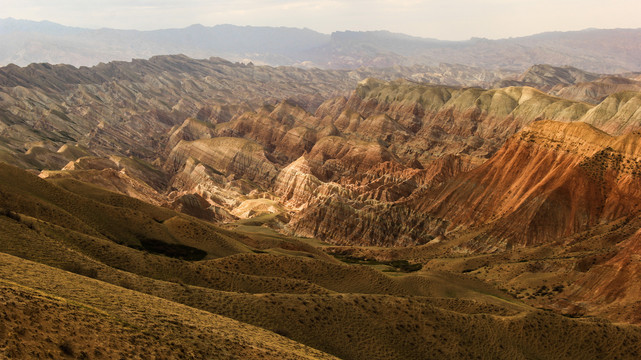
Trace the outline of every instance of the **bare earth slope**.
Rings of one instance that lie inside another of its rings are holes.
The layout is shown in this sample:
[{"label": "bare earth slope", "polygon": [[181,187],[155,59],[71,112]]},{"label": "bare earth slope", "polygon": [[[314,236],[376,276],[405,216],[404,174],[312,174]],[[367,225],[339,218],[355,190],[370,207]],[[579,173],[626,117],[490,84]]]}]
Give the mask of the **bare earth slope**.
[{"label": "bare earth slope", "polygon": [[[335,357],[302,345],[266,330],[186,306],[39,264],[2,254],[2,280],[0,286],[3,316],[10,321],[3,323],[2,349],[0,354],[9,358],[34,358],[46,356],[57,358],[71,357],[88,358],[140,358],[159,357],[175,359],[184,358],[228,359],[232,358],[273,359],[331,359]],[[23,273],[21,277],[11,276],[7,271]]]},{"label": "bare earth slope", "polygon": [[494,84],[493,87],[520,86],[531,86],[555,96],[572,100],[585,102],[593,104],[598,104],[610,95],[624,91],[641,91],[641,85],[639,81],[639,73],[601,74],[592,73],[568,66],[558,67],[547,65],[534,65],[518,76],[509,76]]},{"label": "bare earth slope", "polygon": [[[75,274],[5,254],[1,255],[3,310],[13,325],[6,332],[5,355],[18,357],[45,354],[56,356],[140,356],[146,345],[168,357],[321,358],[328,356],[301,343],[347,359],[368,358],[392,359],[421,356],[457,358],[481,357],[504,358],[598,358],[606,354],[633,358],[638,355],[639,331],[636,327],[608,325],[565,318],[533,309],[482,283],[447,273],[427,273],[404,277],[391,278],[375,270],[355,265],[340,265],[328,260],[248,253],[244,258],[224,257],[214,260],[188,262],[124,247],[94,236],[91,242],[83,241],[81,233],[49,222],[60,210],[31,217],[17,211],[21,209],[5,201],[0,223],[5,230],[0,237],[4,251],[73,271]],[[38,184],[50,193],[65,192],[43,185],[44,181],[19,170],[11,170],[25,196],[34,189],[30,182]],[[214,285],[195,280],[212,271],[235,276],[236,280],[216,290]],[[250,277],[260,277],[258,293],[239,292]],[[310,281],[334,290],[300,287],[295,281]],[[50,320],[52,315],[66,316],[54,334]],[[279,283],[290,285],[274,292],[266,289]],[[183,280],[157,280],[171,273]],[[369,289],[362,288],[364,276],[371,278]],[[197,269],[199,276],[190,279],[188,268]],[[94,191],[92,197],[106,200],[104,193]],[[265,328],[294,339],[297,343],[269,332]],[[38,318],[40,327],[31,328],[28,323]],[[110,201],[132,202],[116,195]],[[183,269],[174,273],[171,266],[179,266]],[[229,318],[256,325],[260,328],[234,321]],[[159,341],[167,344],[167,349],[156,345]],[[102,329],[98,339],[94,329]]]},{"label": "bare earth slope", "polygon": [[[477,246],[500,246],[505,247],[529,245],[549,241],[581,231],[600,223],[635,214],[638,210],[639,162],[638,134],[613,137],[582,122],[564,123],[541,121],[532,124],[507,142],[501,150],[489,161],[445,186],[434,199],[418,199],[429,212],[449,219],[456,224],[470,224],[491,226],[490,234],[493,240],[478,238]],[[506,166],[513,170],[505,173]]]}]

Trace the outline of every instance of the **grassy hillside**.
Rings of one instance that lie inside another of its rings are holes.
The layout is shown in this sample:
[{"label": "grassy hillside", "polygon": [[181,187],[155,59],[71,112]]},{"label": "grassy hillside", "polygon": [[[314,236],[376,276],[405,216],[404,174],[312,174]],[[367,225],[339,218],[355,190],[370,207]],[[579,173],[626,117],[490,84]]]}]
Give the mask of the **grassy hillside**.
[{"label": "grassy hillside", "polygon": [[0,331],[4,336],[0,337],[0,354],[9,358],[76,358],[80,359],[99,358],[200,358],[217,359],[240,358],[285,359],[329,359],[333,357],[290,340],[266,330],[186,306],[11,256],[1,253],[2,262],[0,286],[1,313],[6,320]]},{"label": "grassy hillside", "polygon": [[[436,269],[426,269],[413,273],[383,273],[373,266],[343,264],[308,243],[271,232],[257,232],[250,223],[229,230],[69,179],[46,181],[19,169],[2,165],[0,188],[0,289],[3,313],[12,322],[3,328],[2,355],[16,357],[45,356],[98,358],[160,356],[172,358],[324,358],[330,354],[346,359],[389,359],[422,358],[562,359],[637,358],[641,350],[641,328],[588,320],[568,318],[534,308],[480,280]],[[206,254],[200,259],[176,255],[177,249],[197,250]],[[153,246],[144,244],[149,238],[156,241]],[[138,241],[121,241],[121,237]]]}]

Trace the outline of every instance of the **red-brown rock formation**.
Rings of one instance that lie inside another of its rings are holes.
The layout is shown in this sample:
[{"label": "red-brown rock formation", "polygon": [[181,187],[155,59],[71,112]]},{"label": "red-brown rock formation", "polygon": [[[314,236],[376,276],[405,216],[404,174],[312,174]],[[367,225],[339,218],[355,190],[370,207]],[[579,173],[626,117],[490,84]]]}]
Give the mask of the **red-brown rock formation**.
[{"label": "red-brown rock formation", "polygon": [[260,183],[270,184],[277,174],[276,167],[268,160],[264,147],[252,141],[240,138],[220,138],[204,139],[192,141],[181,141],[171,152],[165,166],[167,170],[176,172],[183,168],[188,159],[192,158],[222,174],[238,178],[243,178]]},{"label": "red-brown rock formation", "polygon": [[641,275],[641,229],[629,238],[621,242],[617,246],[618,253],[605,262],[592,267],[564,293],[564,300],[570,300],[581,305],[589,313],[606,317],[620,321],[641,324],[641,285],[638,280]]},{"label": "red-brown rock formation", "polygon": [[610,221],[639,211],[641,202],[641,180],[639,176],[641,148],[639,135],[631,134],[614,138],[582,122],[566,123],[542,121],[534,123],[509,140],[501,150],[485,164],[452,180],[440,190],[423,198],[415,198],[417,209],[451,221],[454,226],[484,226],[488,229],[468,244],[472,248],[488,250],[516,246],[533,245],[556,240],[603,222]]}]

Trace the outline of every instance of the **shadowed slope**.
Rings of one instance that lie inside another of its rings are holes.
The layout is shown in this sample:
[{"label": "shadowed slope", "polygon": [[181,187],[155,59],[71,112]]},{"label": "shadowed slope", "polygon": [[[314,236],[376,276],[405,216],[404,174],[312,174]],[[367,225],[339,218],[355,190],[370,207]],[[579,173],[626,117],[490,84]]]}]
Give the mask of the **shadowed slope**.
[{"label": "shadowed slope", "polygon": [[[187,357],[225,359],[234,357],[274,359],[312,359],[333,357],[290,340],[263,329],[183,305],[7,255],[1,253],[3,274],[0,289],[3,315],[10,320],[3,325],[2,349],[0,353],[11,358],[25,358],[42,356],[100,358],[126,357],[130,358],[143,357],[183,358]],[[18,277],[7,277],[6,271],[15,271],[23,273]]]},{"label": "shadowed slope", "polygon": [[[166,295],[213,312],[224,313],[250,323],[254,323],[347,359],[363,358],[398,359],[413,356],[447,357],[457,359],[476,357],[489,357],[501,359],[525,359],[533,357],[568,359],[577,358],[596,359],[603,356],[638,356],[638,328],[600,324],[569,319],[537,311],[525,311],[521,313],[463,300],[454,301],[420,298],[399,298],[387,296],[350,295],[318,296],[260,295],[256,296],[228,293],[208,294],[197,288],[175,286],[171,288],[159,283],[155,287]],[[1,254],[5,267],[0,268],[3,278],[106,312],[117,319],[126,316],[127,322],[144,327],[152,327],[151,335],[163,330],[162,338],[175,331],[181,334],[172,338],[174,349],[181,349],[183,343],[191,345],[192,351],[206,352],[208,346],[216,346],[218,337],[228,338],[226,348],[234,348],[235,341],[246,345],[260,338],[262,346],[248,346],[239,353],[249,358],[262,357],[260,348],[269,347],[279,357],[278,348],[318,357],[322,354],[262,330],[258,333],[255,328],[171,302],[109,285],[99,286],[99,282]],[[212,339],[193,338],[198,331]],[[191,330],[182,329],[187,323]],[[212,333],[213,327],[222,329]]]}]

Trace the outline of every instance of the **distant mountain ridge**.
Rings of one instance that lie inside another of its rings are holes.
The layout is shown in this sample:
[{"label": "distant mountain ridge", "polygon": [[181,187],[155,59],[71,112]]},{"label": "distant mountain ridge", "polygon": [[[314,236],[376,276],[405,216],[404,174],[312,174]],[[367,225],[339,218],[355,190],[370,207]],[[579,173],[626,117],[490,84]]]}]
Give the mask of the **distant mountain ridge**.
[{"label": "distant mountain ridge", "polygon": [[580,101],[594,104],[598,104],[612,94],[625,91],[641,91],[641,73],[636,72],[617,74],[598,74],[584,71],[570,66],[556,67],[544,64],[539,64],[514,77],[507,76],[502,80],[493,84],[492,87],[499,88],[511,86],[528,86],[533,87],[552,95],[571,100]]},{"label": "distant mountain ridge", "polygon": [[522,71],[533,65],[544,63],[556,66],[574,66],[591,72],[612,73],[641,70],[641,29],[586,30],[569,32],[551,32],[524,37],[496,40],[473,38],[466,41],[444,41],[382,31],[359,32],[355,31],[334,32],[330,35],[319,33],[309,29],[223,25],[212,26],[194,25],[185,28],[147,31],[107,29],[85,29],[65,26],[46,21],[41,22],[0,18],[0,40],[4,46],[0,49],[0,66],[12,63],[19,65],[44,62],[56,64],[63,63],[76,66],[91,65],[103,62],[181,53],[194,58],[222,57],[232,61],[252,61],[258,64],[285,65],[342,69],[352,69],[365,66],[372,67],[409,66],[417,64],[428,65],[452,63],[491,69],[506,69]]}]

